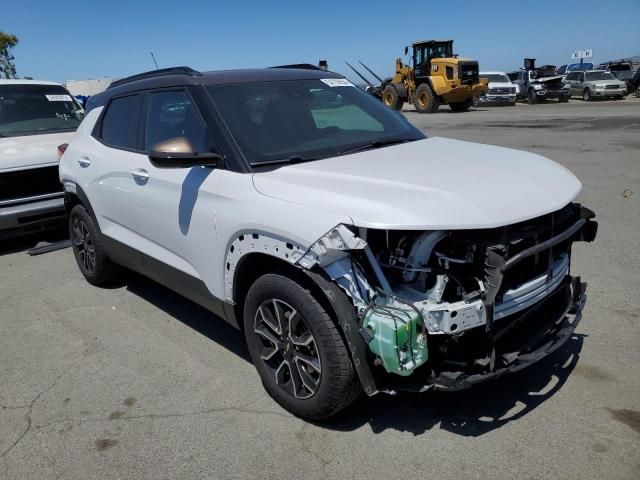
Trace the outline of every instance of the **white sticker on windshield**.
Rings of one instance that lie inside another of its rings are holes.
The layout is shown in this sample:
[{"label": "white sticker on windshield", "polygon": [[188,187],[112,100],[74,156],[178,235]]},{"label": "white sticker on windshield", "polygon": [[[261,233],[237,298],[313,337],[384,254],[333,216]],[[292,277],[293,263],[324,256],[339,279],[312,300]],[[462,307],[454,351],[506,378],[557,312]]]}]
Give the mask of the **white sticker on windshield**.
[{"label": "white sticker on windshield", "polygon": [[331,87],[339,87],[346,86],[353,87],[355,86],[351,82],[346,79],[342,78],[329,78],[327,79],[320,79],[321,81]]},{"label": "white sticker on windshield", "polygon": [[62,94],[64,95],[45,95],[48,101],[52,102],[54,101],[58,101],[71,102],[72,100],[70,96],[71,95],[66,95]]}]

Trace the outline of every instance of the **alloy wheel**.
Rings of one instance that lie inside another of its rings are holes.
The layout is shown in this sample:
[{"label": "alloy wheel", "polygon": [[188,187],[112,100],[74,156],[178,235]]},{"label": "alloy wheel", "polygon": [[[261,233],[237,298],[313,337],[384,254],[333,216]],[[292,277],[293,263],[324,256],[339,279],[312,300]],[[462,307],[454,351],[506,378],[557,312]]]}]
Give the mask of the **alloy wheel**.
[{"label": "alloy wheel", "polygon": [[77,251],[81,266],[86,273],[91,274],[95,273],[96,264],[95,249],[92,238],[84,221],[77,216],[74,216],[72,224],[72,232],[73,230],[72,240],[74,247]]},{"label": "alloy wheel", "polygon": [[321,364],[315,338],[301,315],[289,304],[279,299],[271,298],[262,302],[257,310],[254,320],[254,331],[263,345],[260,354],[261,360],[275,381],[282,390],[297,399],[306,399],[312,397],[317,391],[320,385],[321,373]]}]

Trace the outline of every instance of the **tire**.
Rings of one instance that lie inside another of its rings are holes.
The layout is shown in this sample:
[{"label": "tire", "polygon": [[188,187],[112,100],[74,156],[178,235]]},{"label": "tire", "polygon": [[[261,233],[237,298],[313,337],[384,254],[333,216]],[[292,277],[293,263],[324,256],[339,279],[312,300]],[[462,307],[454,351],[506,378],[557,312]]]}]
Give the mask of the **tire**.
[{"label": "tire", "polygon": [[[291,279],[280,274],[265,274],[251,286],[245,299],[243,324],[248,347],[251,357],[266,390],[272,398],[284,408],[298,417],[315,420],[331,417],[350,405],[361,394],[361,386],[357,378],[347,349],[336,324],[310,291]],[[297,319],[294,325],[290,319]]]},{"label": "tire", "polygon": [[397,88],[393,84],[389,84],[383,89],[382,96],[382,100],[385,105],[390,108],[397,111],[401,111],[404,103],[404,100],[399,96]]},{"label": "tire", "polygon": [[83,205],[75,205],[69,215],[69,232],[74,256],[82,274],[89,283],[96,286],[106,285],[115,281],[121,272],[121,267],[110,260],[104,249],[100,232],[94,220]]},{"label": "tire", "polygon": [[587,87],[583,92],[583,100],[588,102],[592,100],[592,97],[589,89]]},{"label": "tire", "polygon": [[469,109],[473,104],[473,98],[470,98],[463,102],[453,103],[449,104],[449,106],[453,112],[465,112],[469,110]]},{"label": "tire", "polygon": [[473,102],[473,106],[476,107],[480,106],[480,97],[479,95],[475,95],[472,100]]},{"label": "tire", "polygon": [[528,92],[527,96],[528,102],[531,105],[539,103],[539,99],[538,99],[537,95],[533,89],[530,89]]},{"label": "tire", "polygon": [[413,103],[416,109],[420,113],[435,113],[438,109],[441,103],[437,95],[435,95],[428,83],[421,83],[416,89],[413,96]]}]

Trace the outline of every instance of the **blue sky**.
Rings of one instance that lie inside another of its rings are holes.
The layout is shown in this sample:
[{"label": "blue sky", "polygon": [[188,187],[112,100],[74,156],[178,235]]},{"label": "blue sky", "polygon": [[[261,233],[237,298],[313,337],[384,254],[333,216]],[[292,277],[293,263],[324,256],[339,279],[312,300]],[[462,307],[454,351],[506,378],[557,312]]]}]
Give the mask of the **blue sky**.
[{"label": "blue sky", "polygon": [[153,51],[161,67],[185,65],[204,70],[269,66],[288,63],[316,62],[321,58],[327,58],[331,69],[354,77],[343,62],[362,60],[382,76],[392,74],[394,59],[403,53],[403,47],[413,41],[430,38],[455,39],[455,53],[478,59],[482,70],[510,70],[520,67],[523,57],[536,57],[539,64],[568,64],[570,51],[593,47],[596,61],[640,54],[640,0],[595,1],[591,0],[532,0],[438,1],[398,2],[371,0],[365,2],[324,0],[306,1],[162,1],[111,0],[55,1],[7,0],[1,8],[0,29],[18,35],[21,44],[14,50],[19,75],[56,81],[113,76],[124,76],[155,68],[148,52]]}]

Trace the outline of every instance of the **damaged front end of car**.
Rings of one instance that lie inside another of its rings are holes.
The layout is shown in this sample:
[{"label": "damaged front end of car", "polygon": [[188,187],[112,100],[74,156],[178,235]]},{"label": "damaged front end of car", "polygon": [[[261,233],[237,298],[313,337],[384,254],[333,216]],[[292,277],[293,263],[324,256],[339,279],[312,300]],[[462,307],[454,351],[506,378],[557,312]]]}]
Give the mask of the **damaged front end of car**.
[{"label": "damaged front end of car", "polygon": [[576,326],[585,301],[586,284],[570,274],[571,246],[576,241],[593,241],[597,231],[594,212],[573,202],[560,210],[520,223],[492,229],[420,231],[375,229],[338,225],[315,243],[296,263],[304,269],[320,271],[349,296],[357,325],[342,326],[351,347],[355,365],[368,395],[381,391],[444,389],[451,390],[466,388],[475,383],[521,369],[544,357],[559,347],[569,338]]}]

